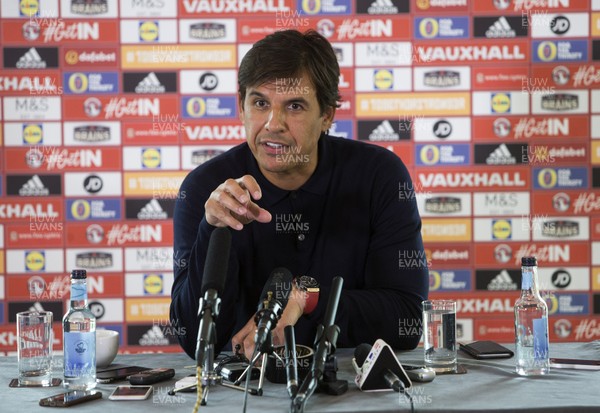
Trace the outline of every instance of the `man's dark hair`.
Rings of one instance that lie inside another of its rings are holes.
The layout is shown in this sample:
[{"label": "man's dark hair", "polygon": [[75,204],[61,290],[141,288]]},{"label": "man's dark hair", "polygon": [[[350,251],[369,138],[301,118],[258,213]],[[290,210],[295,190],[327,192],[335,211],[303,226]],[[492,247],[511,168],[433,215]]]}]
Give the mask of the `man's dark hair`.
[{"label": "man's dark hair", "polygon": [[338,103],[341,99],[338,88],[340,72],[336,56],[331,45],[322,35],[311,29],[303,33],[296,30],[277,31],[254,44],[244,57],[241,63],[238,74],[238,84],[241,103],[245,102],[246,88],[260,85],[280,79],[296,77],[304,73],[308,75],[316,91],[317,100],[322,114],[327,107],[339,107]]}]

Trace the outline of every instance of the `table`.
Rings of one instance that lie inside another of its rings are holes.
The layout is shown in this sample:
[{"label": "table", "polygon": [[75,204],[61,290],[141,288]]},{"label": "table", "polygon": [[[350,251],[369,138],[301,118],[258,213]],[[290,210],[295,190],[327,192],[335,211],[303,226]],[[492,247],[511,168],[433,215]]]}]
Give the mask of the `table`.
[{"label": "table", "polygon": [[[467,367],[469,373],[462,375],[439,375],[432,383],[414,383],[411,391],[416,412],[518,412],[527,411],[550,412],[600,412],[600,371],[552,369],[549,375],[538,377],[521,377],[514,373],[514,358],[491,361],[477,361],[459,351],[459,362]],[[71,407],[67,411],[112,413],[131,412],[192,412],[196,397],[196,393],[179,393],[173,397],[167,394],[176,381],[194,372],[193,361],[183,353],[171,354],[152,354],[118,355],[115,363],[146,366],[150,368],[163,367],[175,368],[176,374],[173,380],[155,384],[153,396],[144,401],[112,401],[107,398],[117,384],[104,385],[100,384],[96,387],[104,393],[102,399]],[[354,383],[354,374],[351,364],[353,349],[338,349],[338,379],[349,379],[349,390],[341,396],[314,394],[308,402],[305,412],[359,412],[410,411],[410,405],[403,396],[392,392],[365,393],[358,390]],[[43,388],[8,388],[9,379],[16,377],[17,367],[16,357],[0,357],[0,412],[41,412],[50,413],[57,410],[37,405],[40,398],[63,392],[63,387]],[[248,396],[247,412],[289,412],[290,401],[284,385],[265,381],[264,396]],[[211,387],[207,406],[200,406],[200,412],[242,412],[243,393],[220,386]],[[586,343],[550,343],[550,357],[600,358],[600,341]],[[419,348],[411,351],[397,352],[398,357],[404,364],[421,364],[423,349]],[[55,370],[55,377],[60,377],[59,372]],[[508,343],[507,348],[515,348]]]}]

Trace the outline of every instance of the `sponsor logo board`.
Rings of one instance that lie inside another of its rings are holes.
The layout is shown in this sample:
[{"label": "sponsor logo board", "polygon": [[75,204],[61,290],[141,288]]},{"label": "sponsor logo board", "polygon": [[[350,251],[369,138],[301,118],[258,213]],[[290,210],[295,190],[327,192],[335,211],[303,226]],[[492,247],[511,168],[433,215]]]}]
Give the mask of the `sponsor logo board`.
[{"label": "sponsor logo board", "polygon": [[473,133],[474,139],[488,140],[492,140],[496,141],[500,139],[511,140],[538,139],[564,139],[589,138],[590,132],[590,128],[587,116],[579,115],[570,115],[564,116],[555,114],[554,116],[526,116],[516,117],[512,116],[502,117],[477,117],[473,118]]},{"label": "sponsor logo board", "polygon": [[236,46],[228,44],[219,45],[207,44],[199,45],[149,45],[121,46],[121,65],[122,69],[138,69],[147,70],[162,69],[166,70],[171,69],[177,70],[184,69],[235,68],[237,63],[236,52]]},{"label": "sponsor logo board", "polygon": [[475,266],[488,267],[498,267],[498,265],[503,265],[519,267],[523,256],[536,256],[539,266],[545,266],[549,267],[563,265],[576,266],[589,265],[590,259],[589,243],[581,242],[559,241],[561,242],[546,242],[542,243],[538,242],[530,243],[509,242],[503,243],[475,243]]},{"label": "sponsor logo board", "polygon": [[471,291],[471,270],[438,270],[430,269],[429,274],[429,290],[432,292],[456,292]]},{"label": "sponsor logo board", "polygon": [[424,194],[417,194],[416,199],[419,212],[422,217],[466,216],[471,216],[471,197],[469,193],[426,193]]},{"label": "sponsor logo board", "polygon": [[529,192],[511,192],[505,191],[503,192],[485,192],[473,194],[473,214],[476,216],[495,216],[528,215],[530,212],[530,196]]},{"label": "sponsor logo board", "polygon": [[424,218],[422,221],[422,227],[421,234],[425,243],[432,242],[452,242],[469,241],[471,240],[472,224],[470,219],[444,218]]},{"label": "sponsor logo board", "polygon": [[121,248],[96,248],[92,249],[74,248],[68,248],[66,251],[66,268],[80,268],[85,269],[89,272],[123,272],[123,252]]},{"label": "sponsor logo board", "polygon": [[161,273],[152,272],[148,273],[131,273],[125,274],[125,295],[129,297],[134,296],[169,296],[173,282],[173,273]]}]

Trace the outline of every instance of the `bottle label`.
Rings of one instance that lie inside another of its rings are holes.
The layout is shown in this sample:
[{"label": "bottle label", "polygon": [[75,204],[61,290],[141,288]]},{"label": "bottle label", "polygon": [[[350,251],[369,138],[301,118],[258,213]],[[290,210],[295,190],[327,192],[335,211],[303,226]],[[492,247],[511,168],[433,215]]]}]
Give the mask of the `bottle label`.
[{"label": "bottle label", "polygon": [[95,343],[95,332],[86,332],[84,333],[70,332],[64,334],[64,374],[68,377],[75,377],[83,375],[95,373],[95,358],[96,354]]},{"label": "bottle label", "polygon": [[522,290],[526,290],[534,288],[533,287],[533,271],[527,269],[523,269],[522,274]]},{"label": "bottle label", "polygon": [[537,360],[544,360],[548,358],[548,329],[547,331],[548,325],[547,318],[533,319],[533,340],[534,358]]},{"label": "bottle label", "polygon": [[87,300],[87,286],[84,284],[72,284],[71,287],[71,299],[72,301],[76,301]]}]

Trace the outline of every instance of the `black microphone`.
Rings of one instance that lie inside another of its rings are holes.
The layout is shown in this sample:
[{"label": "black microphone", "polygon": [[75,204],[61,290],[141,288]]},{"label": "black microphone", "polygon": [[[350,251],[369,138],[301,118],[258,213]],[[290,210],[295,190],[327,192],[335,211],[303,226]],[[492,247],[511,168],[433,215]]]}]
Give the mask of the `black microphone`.
[{"label": "black microphone", "polygon": [[293,398],[297,394],[298,388],[298,381],[297,362],[295,338],[294,327],[289,325],[284,328],[285,348],[285,357],[286,369],[287,385],[286,387],[289,395]]},{"label": "black microphone", "polygon": [[[343,283],[343,278],[338,276],[333,279],[325,313],[322,324],[318,326],[316,338],[317,341],[314,361],[313,370],[323,372],[324,370],[329,345],[336,346],[337,336],[339,332],[339,327],[332,330],[329,329],[334,325]],[[327,337],[328,333],[332,333],[333,337]]]},{"label": "black microphone", "polygon": [[293,276],[291,272],[285,268],[280,267],[273,270],[261,294],[261,298],[255,318],[255,322],[257,326],[255,337],[255,345],[257,349],[260,349],[267,339],[268,335],[276,326],[287,303],[292,290],[292,284]]},{"label": "black microphone", "polygon": [[198,317],[200,321],[197,340],[196,355],[197,366],[202,366],[206,349],[210,344],[214,345],[216,340],[216,334],[214,326],[214,321],[219,313],[221,300],[219,296],[224,288],[228,269],[231,241],[231,234],[228,228],[223,227],[213,230],[209,242],[204,269],[202,287],[201,291],[203,296],[199,302]]},{"label": "black microphone", "polygon": [[388,344],[380,339],[376,341],[374,346],[364,343],[355,348],[353,364],[357,374],[355,381],[360,390],[366,391],[373,390],[391,389],[397,392],[400,392],[411,386],[411,382],[403,368]]}]

